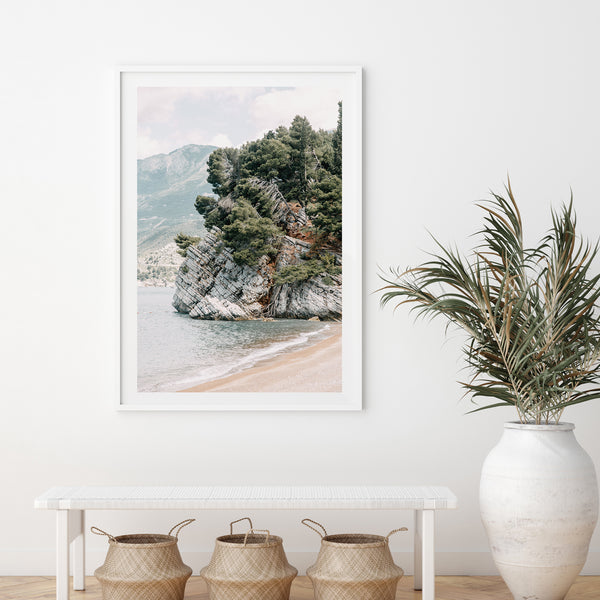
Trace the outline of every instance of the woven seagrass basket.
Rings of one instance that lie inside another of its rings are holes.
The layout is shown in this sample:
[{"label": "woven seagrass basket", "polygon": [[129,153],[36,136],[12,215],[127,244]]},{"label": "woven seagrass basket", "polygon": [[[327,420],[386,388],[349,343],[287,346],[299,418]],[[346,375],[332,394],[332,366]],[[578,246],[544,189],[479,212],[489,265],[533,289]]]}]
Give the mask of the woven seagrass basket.
[{"label": "woven seagrass basket", "polygon": [[[101,583],[103,600],[183,600],[186,583],[193,570],[183,563],[177,544],[179,531],[195,519],[189,519],[174,526],[168,534],[128,534],[115,537],[95,527],[90,528],[92,532],[98,535],[106,535],[109,539],[109,547],[105,563],[95,571],[95,576]],[[171,535],[176,528],[176,535]]]},{"label": "woven seagrass basket", "polygon": [[[290,565],[285,554],[281,538],[270,534],[269,530],[255,530],[250,519],[246,517],[230,523],[230,534],[216,538],[215,549],[208,566],[201,570],[200,575],[207,581],[210,600],[289,600],[291,583],[297,574],[297,569]],[[233,534],[233,524],[243,520],[248,520],[251,528],[244,534]]]},{"label": "woven seagrass basket", "polygon": [[[394,600],[397,584],[403,574],[403,570],[394,564],[389,548],[389,537],[399,531],[406,531],[406,528],[393,530],[386,536],[363,534],[345,534],[329,535],[322,525],[310,519],[305,519],[301,522],[321,536],[321,548],[315,564],[307,569],[307,574],[313,584],[316,600]],[[325,535],[313,527],[309,523],[319,526]]]}]

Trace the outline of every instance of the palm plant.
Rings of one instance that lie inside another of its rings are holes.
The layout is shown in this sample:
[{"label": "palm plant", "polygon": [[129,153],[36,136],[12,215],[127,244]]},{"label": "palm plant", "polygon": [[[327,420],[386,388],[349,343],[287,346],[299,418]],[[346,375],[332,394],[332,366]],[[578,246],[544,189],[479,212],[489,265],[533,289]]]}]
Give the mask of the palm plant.
[{"label": "palm plant", "polygon": [[462,384],[475,403],[482,399],[485,404],[470,412],[508,405],[516,407],[521,422],[543,423],[558,422],[566,407],[600,397],[600,317],[596,308],[600,296],[599,275],[591,275],[592,264],[598,252],[598,244],[592,245],[576,235],[576,220],[572,200],[558,212],[552,211],[552,227],[536,247],[524,247],[521,217],[508,180],[506,198],[495,194],[477,205],[485,211],[484,228],[478,233],[484,238],[469,258],[463,258],[456,249],[446,248],[434,239],[439,249],[427,263],[403,272],[392,269],[391,276],[381,276],[387,284],[382,290],[381,305],[411,303],[419,316],[444,317],[449,325],[457,325],[469,335],[464,350],[473,378]]}]

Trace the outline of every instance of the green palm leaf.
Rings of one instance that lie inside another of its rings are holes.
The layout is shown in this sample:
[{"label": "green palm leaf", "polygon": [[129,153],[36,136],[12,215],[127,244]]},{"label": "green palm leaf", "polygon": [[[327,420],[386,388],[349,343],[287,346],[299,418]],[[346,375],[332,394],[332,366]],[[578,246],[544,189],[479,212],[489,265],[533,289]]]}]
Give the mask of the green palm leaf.
[{"label": "green palm leaf", "polygon": [[456,325],[469,335],[464,349],[466,362],[472,373],[472,381],[461,384],[474,401],[490,401],[471,412],[509,405],[517,409],[520,419],[537,423],[557,421],[566,407],[599,398],[600,360],[600,320],[597,309],[600,296],[600,274],[590,274],[599,248],[579,238],[576,233],[576,220],[572,200],[558,212],[552,211],[552,227],[536,246],[524,246],[522,221],[509,181],[506,187],[506,198],[492,193],[491,198],[478,204],[484,211],[483,227],[478,233],[482,240],[469,257],[463,257],[455,248],[447,248],[433,237],[437,249],[423,265],[403,271],[391,270],[389,275],[380,275],[386,284],[382,289],[381,304],[409,304],[419,317],[444,317],[448,326]]}]

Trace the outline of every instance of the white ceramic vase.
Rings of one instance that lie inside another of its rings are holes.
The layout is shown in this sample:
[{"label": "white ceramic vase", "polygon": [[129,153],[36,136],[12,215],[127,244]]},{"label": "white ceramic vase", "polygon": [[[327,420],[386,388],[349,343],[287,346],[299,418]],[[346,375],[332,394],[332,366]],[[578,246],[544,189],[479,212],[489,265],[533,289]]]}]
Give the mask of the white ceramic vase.
[{"label": "white ceramic vase", "polygon": [[503,436],[487,457],[483,465],[480,489],[480,504],[482,519],[487,532],[494,560],[502,576],[516,600],[563,600],[574,580],[586,561],[590,539],[595,527],[598,515],[598,490],[595,470],[592,460],[574,438],[574,424],[545,425],[506,423]]}]

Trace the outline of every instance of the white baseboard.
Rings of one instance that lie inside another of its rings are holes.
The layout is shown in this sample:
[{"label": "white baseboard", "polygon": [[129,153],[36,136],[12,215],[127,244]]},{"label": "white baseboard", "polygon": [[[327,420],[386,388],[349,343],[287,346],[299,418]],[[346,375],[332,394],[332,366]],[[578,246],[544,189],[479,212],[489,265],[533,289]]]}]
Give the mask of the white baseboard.
[{"label": "white baseboard", "polygon": [[[0,550],[0,576],[55,576],[55,552],[40,550],[22,550],[16,551]],[[489,552],[436,552],[436,575],[498,575]],[[182,550],[183,561],[194,569],[194,575],[197,575],[201,568],[208,564],[212,551],[200,552],[190,552]],[[300,574],[304,574],[307,567],[314,563],[316,556],[314,552],[290,552],[286,552],[289,562],[297,568]],[[86,575],[93,575],[94,570],[104,562],[106,552],[97,550],[89,550],[86,555]],[[584,575],[600,575],[600,552],[590,552],[586,564],[580,574]],[[404,569],[406,575],[413,575],[413,553],[393,553],[395,562]]]}]

